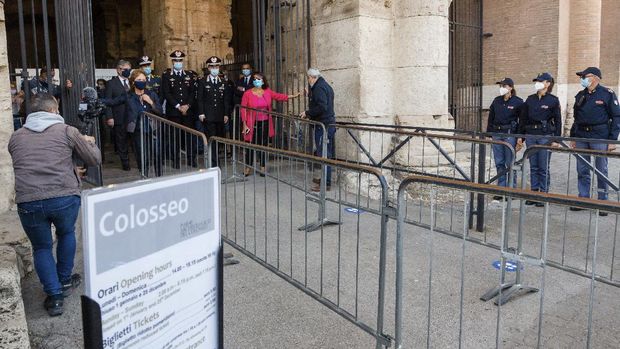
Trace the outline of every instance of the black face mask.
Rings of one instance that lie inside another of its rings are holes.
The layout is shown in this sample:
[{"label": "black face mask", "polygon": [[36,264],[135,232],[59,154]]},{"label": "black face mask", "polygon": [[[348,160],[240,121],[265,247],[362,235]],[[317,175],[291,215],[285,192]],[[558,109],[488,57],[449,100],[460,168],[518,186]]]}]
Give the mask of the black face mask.
[{"label": "black face mask", "polygon": [[122,76],[126,78],[129,78],[131,74],[131,69],[123,69],[121,73]]}]

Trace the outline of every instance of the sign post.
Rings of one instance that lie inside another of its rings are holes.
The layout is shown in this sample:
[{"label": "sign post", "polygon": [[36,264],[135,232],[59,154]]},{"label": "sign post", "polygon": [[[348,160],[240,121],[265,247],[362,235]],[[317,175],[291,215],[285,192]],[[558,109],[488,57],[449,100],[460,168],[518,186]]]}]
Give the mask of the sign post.
[{"label": "sign post", "polygon": [[214,169],[159,180],[142,182],[88,191],[83,194],[83,219],[85,275],[85,296],[83,306],[85,348],[121,349],[126,348],[222,348],[222,287],[222,252],[220,224],[219,169]]}]

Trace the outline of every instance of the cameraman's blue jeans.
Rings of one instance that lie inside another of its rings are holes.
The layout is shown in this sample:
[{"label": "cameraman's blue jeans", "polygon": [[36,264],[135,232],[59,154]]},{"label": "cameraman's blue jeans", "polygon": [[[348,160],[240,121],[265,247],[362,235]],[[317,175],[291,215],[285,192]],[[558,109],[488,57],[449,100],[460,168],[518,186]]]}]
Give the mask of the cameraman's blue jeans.
[{"label": "cameraman's blue jeans", "polygon": [[[74,264],[74,260],[76,249],[75,225],[81,202],[79,196],[66,196],[18,204],[18,213],[24,230],[32,244],[35,269],[47,295],[56,295],[62,293],[62,284],[70,281]],[[52,252],[53,244],[51,224],[56,227],[57,243],[56,253],[57,259],[56,263]]]}]

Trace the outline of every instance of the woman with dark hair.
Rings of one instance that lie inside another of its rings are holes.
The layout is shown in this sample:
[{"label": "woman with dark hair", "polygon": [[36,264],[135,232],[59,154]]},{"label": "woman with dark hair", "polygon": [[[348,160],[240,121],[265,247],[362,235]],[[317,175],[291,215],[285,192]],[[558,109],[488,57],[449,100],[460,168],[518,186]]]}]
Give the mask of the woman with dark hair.
[{"label": "woman with dark hair", "polygon": [[[241,105],[241,116],[244,141],[267,146],[270,138],[274,137],[275,131],[272,118],[269,113],[272,109],[272,101],[286,102],[290,98],[298,98],[302,93],[297,93],[293,95],[287,95],[278,93],[271,90],[264,75],[258,71],[253,74],[253,88],[246,91],[243,95]],[[244,171],[245,176],[250,176],[254,158],[254,152],[248,150],[245,155],[245,161],[247,166]],[[264,176],[266,161],[266,154],[263,152],[256,152],[260,165],[260,175]]]},{"label": "woman with dark hair", "polygon": [[[497,82],[499,86],[499,95],[493,101],[490,107],[487,129],[487,132],[493,133],[493,140],[507,142],[519,152],[520,148],[516,146],[517,142],[515,137],[510,135],[517,133],[519,129],[519,114],[524,101],[517,96],[514,87],[514,81],[510,78],[505,78]],[[505,146],[494,144],[492,147],[497,173],[505,173],[498,178],[498,186],[509,186],[507,172],[513,160],[512,152]],[[494,200],[502,200],[502,196],[494,196]],[[514,179],[512,186],[516,185],[516,178],[512,178]]]},{"label": "woman with dark hair", "polygon": [[[525,134],[527,146],[530,147],[536,145],[556,145],[552,140],[543,136],[556,137],[561,136],[562,126],[560,103],[559,99],[555,95],[551,94],[554,84],[554,78],[548,73],[543,73],[534,78],[536,93],[527,97],[520,115],[520,133]],[[549,151],[537,151],[529,157],[531,177],[530,178],[532,191],[548,192],[550,184],[549,169],[550,154]],[[527,200],[525,204],[539,207],[543,207],[544,203]],[[521,145],[524,140],[520,139],[518,144]],[[531,135],[535,137],[527,137],[527,135]]]},{"label": "woman with dark hair", "polygon": [[[125,119],[128,123],[127,132],[132,134],[132,138],[136,155],[137,168],[142,169],[142,160],[144,160],[144,171],[143,175],[148,176],[148,172],[151,160],[153,161],[157,177],[161,175],[161,160],[159,156],[159,145],[155,143],[161,137],[153,137],[156,130],[153,129],[146,118],[141,118],[141,114],[144,112],[160,115],[162,114],[162,108],[157,93],[147,89],[147,77],[143,71],[136,69],[131,74],[129,78],[130,88],[130,92],[128,93]],[[143,133],[143,146],[141,140],[140,133]]]}]

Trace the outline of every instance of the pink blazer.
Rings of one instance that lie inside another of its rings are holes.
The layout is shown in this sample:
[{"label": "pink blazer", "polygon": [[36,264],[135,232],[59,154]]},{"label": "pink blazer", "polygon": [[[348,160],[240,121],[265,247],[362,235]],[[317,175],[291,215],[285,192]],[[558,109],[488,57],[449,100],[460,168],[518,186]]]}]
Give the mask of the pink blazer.
[{"label": "pink blazer", "polygon": [[[256,116],[259,112],[248,110],[241,108],[241,118],[246,124],[251,131],[243,136],[246,142],[252,142],[254,130],[254,125],[256,121]],[[275,92],[270,89],[265,89],[263,97],[264,97],[268,105],[267,111],[272,112],[272,100],[284,102],[288,100],[288,95]],[[252,93],[252,89],[245,92],[242,98],[241,107],[254,108],[258,106],[257,101],[261,98]],[[269,131],[269,136],[270,138],[275,136],[275,131],[272,118],[270,115],[268,119]]]}]

